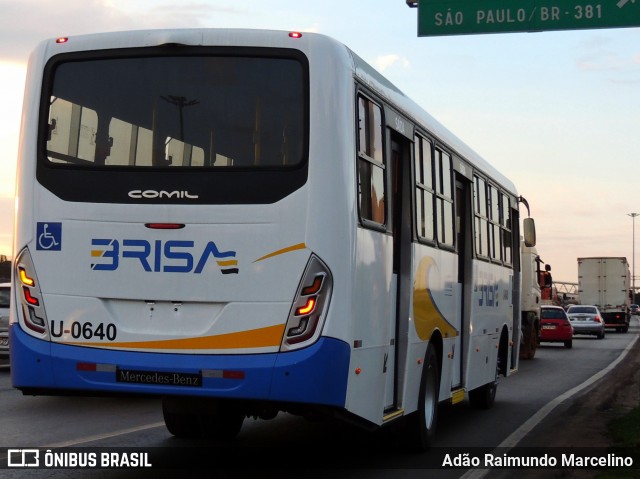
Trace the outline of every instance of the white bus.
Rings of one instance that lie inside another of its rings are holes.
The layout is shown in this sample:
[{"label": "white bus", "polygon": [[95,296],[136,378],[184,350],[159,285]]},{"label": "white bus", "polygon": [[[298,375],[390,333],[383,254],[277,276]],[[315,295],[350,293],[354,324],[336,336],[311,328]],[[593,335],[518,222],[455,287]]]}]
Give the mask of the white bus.
[{"label": "white bus", "polygon": [[29,60],[19,157],[13,307],[10,327],[12,383],[29,395],[154,395],[162,397],[165,425],[173,435],[234,437],[247,417],[273,418],[280,410],[302,415],[324,413],[372,427],[401,422],[409,445],[421,450],[432,444],[439,402],[465,402],[487,408],[493,404],[498,377],[517,370],[520,327],[520,224],[515,186],[345,46],[323,35],[270,31],[196,29],[122,32],[53,39],[40,44]]}]

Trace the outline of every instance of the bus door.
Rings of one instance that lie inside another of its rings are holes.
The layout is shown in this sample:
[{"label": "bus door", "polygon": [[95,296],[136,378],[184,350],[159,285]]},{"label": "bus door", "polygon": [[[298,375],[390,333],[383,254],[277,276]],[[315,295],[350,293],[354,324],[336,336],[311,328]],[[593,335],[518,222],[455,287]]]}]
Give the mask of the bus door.
[{"label": "bus door", "polygon": [[408,333],[410,310],[410,293],[412,288],[411,275],[411,240],[412,234],[411,211],[411,158],[412,144],[406,137],[391,131],[390,139],[391,161],[390,175],[391,207],[390,213],[393,238],[393,274],[396,285],[395,307],[389,322],[389,353],[385,360],[386,379],[385,394],[385,412],[399,407],[402,403],[402,399],[399,395],[403,389],[403,384],[408,343]]},{"label": "bus door", "polygon": [[455,217],[456,247],[458,255],[458,272],[457,285],[459,302],[456,309],[456,319],[455,327],[459,332],[455,342],[454,361],[452,375],[452,388],[460,387],[462,383],[463,362],[465,358],[463,352],[466,348],[469,340],[471,296],[472,290],[471,283],[472,243],[471,220],[469,207],[472,203],[471,196],[471,183],[464,177],[456,172],[455,179]]}]

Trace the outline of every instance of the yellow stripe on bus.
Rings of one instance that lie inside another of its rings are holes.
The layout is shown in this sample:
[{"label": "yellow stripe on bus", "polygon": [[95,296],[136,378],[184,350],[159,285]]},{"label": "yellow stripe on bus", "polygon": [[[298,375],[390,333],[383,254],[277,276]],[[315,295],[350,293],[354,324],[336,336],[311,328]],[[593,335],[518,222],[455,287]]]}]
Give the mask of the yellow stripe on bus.
[{"label": "yellow stripe on bus", "polygon": [[306,243],[298,243],[300,244],[293,245],[273,252],[261,257],[254,261],[254,263],[273,257],[293,251],[304,249],[306,248]]},{"label": "yellow stripe on bus", "polygon": [[429,257],[425,257],[420,260],[416,273],[414,287],[414,298],[413,302],[414,312],[414,323],[416,332],[421,340],[429,340],[433,331],[438,328],[442,333],[444,337],[456,337],[459,333],[446,319],[439,310],[435,304],[429,288],[429,271],[435,264],[433,258]]},{"label": "yellow stripe on bus", "polygon": [[272,326],[245,331],[200,337],[160,340],[120,342],[66,342],[66,344],[85,346],[96,346],[112,348],[131,349],[181,350],[239,349],[244,348],[255,348],[279,346],[281,342],[284,329],[284,324]]},{"label": "yellow stripe on bus", "polygon": [[226,260],[224,261],[217,261],[217,264],[222,267],[231,266],[235,266],[239,263],[238,262],[237,260]]}]

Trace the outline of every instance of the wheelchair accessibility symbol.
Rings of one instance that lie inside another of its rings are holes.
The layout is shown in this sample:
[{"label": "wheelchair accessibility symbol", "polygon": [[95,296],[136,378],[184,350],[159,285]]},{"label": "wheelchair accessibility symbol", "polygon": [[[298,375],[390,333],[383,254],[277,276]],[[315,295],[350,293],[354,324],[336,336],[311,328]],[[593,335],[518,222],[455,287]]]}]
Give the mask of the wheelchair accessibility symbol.
[{"label": "wheelchair accessibility symbol", "polygon": [[62,223],[55,223],[37,222],[37,244],[36,249],[38,250],[61,251],[62,231]]}]

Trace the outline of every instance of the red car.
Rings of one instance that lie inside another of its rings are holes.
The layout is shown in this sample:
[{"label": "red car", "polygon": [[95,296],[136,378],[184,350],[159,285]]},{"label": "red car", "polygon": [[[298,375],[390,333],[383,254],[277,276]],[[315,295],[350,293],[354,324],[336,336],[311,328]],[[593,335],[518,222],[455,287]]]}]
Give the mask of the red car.
[{"label": "red car", "polygon": [[540,334],[539,342],[563,342],[566,348],[572,348],[573,327],[566,313],[563,308],[555,306],[541,306]]}]

